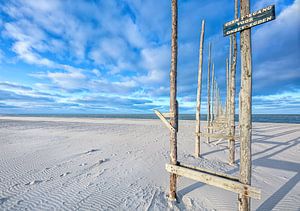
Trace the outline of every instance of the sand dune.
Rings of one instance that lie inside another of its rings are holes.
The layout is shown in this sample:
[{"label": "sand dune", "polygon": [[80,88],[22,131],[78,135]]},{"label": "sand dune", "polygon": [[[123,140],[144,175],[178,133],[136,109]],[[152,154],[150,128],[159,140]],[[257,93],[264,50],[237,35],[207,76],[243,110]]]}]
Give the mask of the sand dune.
[{"label": "sand dune", "polygon": [[[169,177],[164,168],[169,159],[169,136],[168,131],[159,120],[66,118],[12,117],[0,117],[0,210],[126,210],[163,210],[170,209],[166,195],[168,189]],[[300,210],[300,125],[290,124],[254,123],[252,152],[253,156],[253,168],[252,185],[262,189],[262,200],[252,200],[251,206],[253,210]],[[174,206],[173,210],[237,210],[237,195],[233,193],[184,178],[179,178],[178,188],[179,203]],[[218,145],[202,143],[203,161],[196,160],[192,157],[194,142],[194,121],[179,121],[180,126],[178,147],[180,160],[187,162],[198,162],[198,164],[217,171],[238,175],[238,164],[232,167],[222,162],[227,160],[227,144],[224,140]]]}]

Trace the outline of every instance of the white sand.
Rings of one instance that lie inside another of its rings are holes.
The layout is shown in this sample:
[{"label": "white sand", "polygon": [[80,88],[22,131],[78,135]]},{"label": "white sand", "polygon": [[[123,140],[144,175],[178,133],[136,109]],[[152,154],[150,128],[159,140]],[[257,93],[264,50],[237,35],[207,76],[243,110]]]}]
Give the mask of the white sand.
[{"label": "white sand", "polygon": [[[165,196],[168,191],[169,175],[164,169],[169,157],[169,136],[168,131],[159,120],[108,119],[8,117],[0,117],[0,210],[63,210],[168,210],[168,202]],[[262,189],[262,200],[252,200],[252,210],[300,210],[300,125],[294,124],[253,123],[253,142],[252,146],[253,164],[252,185]],[[237,194],[184,178],[179,178],[178,187],[179,203],[173,209],[188,210],[237,210]],[[238,166],[231,167],[221,162],[227,160],[226,141],[217,146],[202,144],[202,151],[205,159],[199,164],[208,168],[233,174],[238,174]],[[194,121],[180,121],[180,128],[178,146],[180,160],[194,161],[192,157],[194,142]]]}]

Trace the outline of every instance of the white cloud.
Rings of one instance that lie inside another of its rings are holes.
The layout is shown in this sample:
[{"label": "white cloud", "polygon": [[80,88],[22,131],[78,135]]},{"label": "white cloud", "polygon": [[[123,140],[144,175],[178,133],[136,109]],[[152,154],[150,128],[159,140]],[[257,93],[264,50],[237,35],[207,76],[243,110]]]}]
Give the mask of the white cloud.
[{"label": "white cloud", "polygon": [[284,102],[288,101],[297,102],[300,106],[300,90],[296,90],[292,91],[286,91],[274,94],[266,95],[257,95],[252,98],[255,100],[260,100],[271,101],[275,102],[274,105],[277,102],[281,102],[280,101],[284,103]]},{"label": "white cloud", "polygon": [[147,75],[142,76],[138,78],[138,82],[139,81],[146,84],[149,83],[161,83],[166,80],[168,75],[169,75],[170,63],[170,49],[167,45],[164,45],[153,48],[149,48],[143,49],[141,53],[142,55],[142,59],[141,64],[147,71]]},{"label": "white cloud", "polygon": [[96,75],[94,76],[100,77],[101,76],[101,72],[97,69],[93,69],[92,72]]},{"label": "white cloud", "polygon": [[47,75],[48,78],[52,80],[54,84],[58,85],[60,87],[65,89],[72,90],[84,87],[86,76],[83,74],[79,72],[70,72],[66,73],[54,72],[49,72]]}]

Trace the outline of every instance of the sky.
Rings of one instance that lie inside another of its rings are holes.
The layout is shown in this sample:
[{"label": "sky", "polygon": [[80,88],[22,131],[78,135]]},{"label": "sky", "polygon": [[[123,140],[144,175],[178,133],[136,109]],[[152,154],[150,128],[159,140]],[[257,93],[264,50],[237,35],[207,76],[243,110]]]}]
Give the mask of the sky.
[{"label": "sky", "polygon": [[[154,109],[169,111],[169,87],[171,20],[171,0],[9,0],[0,0],[0,113],[74,113],[78,114],[131,113],[152,113]],[[272,4],[276,6],[276,20],[252,28],[253,96],[253,113],[274,114],[300,114],[300,0],[251,0],[251,13]],[[234,16],[233,0],[220,0],[216,1],[206,0],[178,0],[178,97],[180,113],[194,113],[196,102],[199,40],[202,20],[206,20],[203,71],[202,112],[206,112],[206,93],[208,42],[212,42],[212,59],[215,66],[216,77],[224,102],[226,97],[225,62],[229,52],[229,37],[223,37],[222,31],[224,23],[232,20]],[[238,51],[237,80],[237,98],[240,84],[240,55]]]}]

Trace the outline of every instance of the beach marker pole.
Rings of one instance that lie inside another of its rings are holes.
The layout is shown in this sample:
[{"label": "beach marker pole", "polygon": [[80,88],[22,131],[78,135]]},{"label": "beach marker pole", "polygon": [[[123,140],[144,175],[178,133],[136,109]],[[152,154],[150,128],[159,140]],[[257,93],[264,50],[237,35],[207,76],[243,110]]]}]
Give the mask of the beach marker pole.
[{"label": "beach marker pole", "polygon": [[[211,116],[210,101],[210,75],[211,59],[211,43],[209,43],[209,49],[208,66],[207,83],[207,133],[210,133],[210,129],[211,123],[210,125],[211,120]],[[210,139],[208,136],[207,138],[207,143],[211,142],[210,141]]]},{"label": "beach marker pole", "polygon": [[196,115],[196,128],[195,133],[196,131],[195,144],[195,157],[200,157],[200,136],[196,134],[199,133],[200,133],[201,109],[201,98],[202,82],[202,78],[203,60],[203,46],[204,40],[205,26],[205,22],[206,21],[202,20],[202,26],[200,39],[199,56],[198,73],[198,77],[197,96]]},{"label": "beach marker pole", "polygon": [[[211,98],[212,96],[211,103],[211,107],[212,109],[211,114],[212,112],[211,118],[211,122],[213,126],[214,118],[214,108],[215,110],[214,106],[215,98],[214,99],[215,92],[215,88],[214,90],[215,86],[215,78],[214,71],[215,73],[214,68],[214,63],[212,63],[212,94]],[[212,128],[212,134],[214,130]]]},{"label": "beach marker pole", "polygon": [[[171,126],[176,130],[170,132],[170,163],[174,165],[177,165],[177,142],[178,120],[178,103],[176,98],[177,92],[177,55],[178,51],[177,40],[177,29],[178,9],[177,0],[172,0],[172,6],[171,4],[172,12],[172,24],[171,47],[171,59],[170,82],[170,113],[174,114],[175,115],[170,118],[170,122]],[[170,186],[169,199],[172,200],[176,200],[176,188],[177,178],[176,174],[172,173],[170,175]]]},{"label": "beach marker pole", "polygon": [[[251,185],[251,169],[252,165],[251,150],[252,128],[252,118],[251,120],[252,112],[252,60],[251,37],[251,28],[249,28],[240,32],[241,63],[241,105],[242,113],[241,111],[240,140],[240,181],[244,184]],[[246,211],[250,211],[250,198],[244,195],[239,194],[238,201],[239,199],[239,210]],[[250,11],[250,4],[249,0],[240,0],[240,10],[241,16],[249,15]]]},{"label": "beach marker pole", "polygon": [[[232,34],[230,38],[230,52],[233,52],[229,55],[231,55],[230,60],[230,86],[229,107],[229,135],[233,137],[235,136],[235,103],[236,83],[236,74],[237,54],[237,41],[236,34]],[[229,164],[233,165],[235,162],[235,139],[230,139],[229,142]],[[238,17],[238,0],[234,0],[234,18],[237,19]]]},{"label": "beach marker pole", "polygon": [[[252,61],[251,38],[251,28],[258,25],[275,19],[275,5],[271,5],[267,7],[250,14],[250,0],[240,0],[240,18],[237,18],[237,2],[235,2],[235,19],[224,24],[223,31],[224,36],[226,36],[240,32],[241,65],[241,81],[239,109],[240,137],[240,182],[246,185],[251,185],[251,168],[252,163],[251,150],[252,128]],[[250,211],[250,198],[244,194],[239,194],[238,198],[239,204],[239,210],[246,211]]]}]

